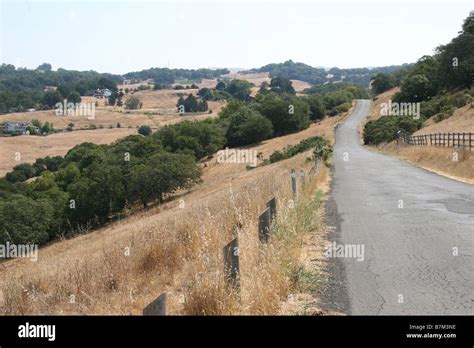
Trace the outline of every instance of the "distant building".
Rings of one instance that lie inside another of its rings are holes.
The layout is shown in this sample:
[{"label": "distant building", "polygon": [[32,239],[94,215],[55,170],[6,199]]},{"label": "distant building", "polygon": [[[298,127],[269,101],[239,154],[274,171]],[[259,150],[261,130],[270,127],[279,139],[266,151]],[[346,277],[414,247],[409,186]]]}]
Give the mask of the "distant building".
[{"label": "distant building", "polygon": [[44,92],[48,92],[57,90],[57,87],[55,86],[45,86],[43,90]]},{"label": "distant building", "polygon": [[26,123],[18,122],[7,122],[0,127],[0,129],[4,134],[21,135],[25,135],[29,134],[29,132],[28,128],[36,129],[34,130],[39,133],[40,129],[39,128],[35,126],[30,122]]},{"label": "distant building", "polygon": [[95,97],[100,98],[106,98],[110,97],[112,93],[109,89],[105,88],[106,89],[96,89],[93,93],[92,95]]}]

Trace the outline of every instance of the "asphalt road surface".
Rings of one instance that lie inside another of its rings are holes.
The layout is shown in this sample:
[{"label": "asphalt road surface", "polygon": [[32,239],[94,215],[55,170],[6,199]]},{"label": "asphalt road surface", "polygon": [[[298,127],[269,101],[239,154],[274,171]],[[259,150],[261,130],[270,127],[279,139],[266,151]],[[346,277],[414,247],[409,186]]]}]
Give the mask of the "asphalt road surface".
[{"label": "asphalt road surface", "polygon": [[371,107],[370,100],[358,100],[350,117],[336,129],[336,142],[333,155],[334,173],[329,209],[333,211],[331,219],[333,231],[330,238],[341,251],[333,253],[332,264],[333,274],[331,279],[333,308],[353,315],[382,314],[474,314],[474,186],[443,177],[394,158],[370,150],[360,144],[357,126],[367,115]]}]

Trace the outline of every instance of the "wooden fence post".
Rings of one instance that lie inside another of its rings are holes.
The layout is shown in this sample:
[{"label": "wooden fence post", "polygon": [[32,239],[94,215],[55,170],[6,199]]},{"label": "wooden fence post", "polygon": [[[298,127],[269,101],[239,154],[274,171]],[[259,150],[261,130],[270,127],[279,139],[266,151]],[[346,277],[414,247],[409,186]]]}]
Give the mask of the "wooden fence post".
[{"label": "wooden fence post", "polygon": [[291,175],[290,173],[291,179],[291,183],[293,195],[296,195],[297,191],[296,182],[296,174],[297,176],[295,169],[291,169]]},{"label": "wooden fence post", "polygon": [[276,202],[276,198],[274,197],[268,201],[266,205],[269,209],[270,211],[270,217],[271,221],[275,220],[276,219],[277,211]]},{"label": "wooden fence post", "polygon": [[259,217],[258,224],[259,239],[261,243],[268,243],[270,237],[271,215],[270,209],[268,206],[262,213]]},{"label": "wooden fence post", "polygon": [[143,309],[143,315],[146,316],[166,316],[167,314],[166,308],[167,298],[167,293],[163,292],[160,296],[148,305]]},{"label": "wooden fence post", "polygon": [[224,272],[227,282],[234,287],[240,289],[239,258],[238,236],[229,243],[223,248],[224,258]]}]

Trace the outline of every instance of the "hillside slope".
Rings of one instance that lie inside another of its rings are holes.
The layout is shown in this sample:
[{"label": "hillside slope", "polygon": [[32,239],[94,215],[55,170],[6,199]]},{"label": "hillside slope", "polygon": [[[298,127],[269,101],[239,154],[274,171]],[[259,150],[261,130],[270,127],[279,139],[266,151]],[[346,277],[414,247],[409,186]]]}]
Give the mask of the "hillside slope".
[{"label": "hillside slope", "polygon": [[[177,314],[230,314],[234,313],[259,314],[274,314],[279,313],[282,301],[294,290],[286,269],[280,261],[286,258],[299,259],[305,231],[309,228],[324,232],[315,212],[320,205],[312,207],[316,191],[325,190],[328,178],[325,165],[314,179],[307,177],[308,185],[299,198],[301,203],[294,211],[286,205],[292,197],[289,182],[289,168],[304,169],[308,174],[312,163],[305,160],[311,153],[304,153],[287,160],[250,170],[243,164],[217,164],[215,158],[203,163],[203,182],[188,192],[183,192],[170,202],[130,216],[91,233],[55,243],[40,250],[37,263],[24,259],[15,259],[0,264],[0,311],[5,314],[140,314],[144,306],[165,290],[171,294],[170,311]],[[237,306],[223,285],[222,264],[222,247],[231,239],[236,222],[242,225],[241,249],[243,253],[242,264],[242,282],[249,285],[241,290],[245,307]],[[285,232],[283,239],[276,238],[274,246],[269,248],[266,257],[262,259],[257,248],[257,216],[272,196],[277,197],[279,204],[279,229]],[[252,149],[266,154],[314,135],[320,135],[332,139],[334,125],[345,118],[347,114],[323,120],[302,132],[266,141]],[[180,303],[181,295],[186,297],[186,303]],[[303,226],[300,221],[307,221],[308,226]],[[269,280],[272,285],[271,289],[267,287]]]}]

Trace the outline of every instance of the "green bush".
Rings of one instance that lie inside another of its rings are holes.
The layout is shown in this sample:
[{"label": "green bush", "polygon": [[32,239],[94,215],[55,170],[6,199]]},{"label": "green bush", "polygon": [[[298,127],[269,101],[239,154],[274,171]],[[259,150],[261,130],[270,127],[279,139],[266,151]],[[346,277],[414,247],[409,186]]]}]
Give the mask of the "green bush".
[{"label": "green bush", "polygon": [[142,107],[142,103],[138,97],[132,96],[125,101],[125,106],[126,108],[131,110],[136,109],[138,109]]},{"label": "green bush", "polygon": [[317,136],[302,140],[298,144],[285,147],[282,151],[277,150],[273,152],[270,156],[270,163],[278,162],[279,161],[290,158],[298,154],[306,151],[314,147],[314,151],[313,155],[326,161],[327,161],[330,156],[332,152],[332,148],[326,139]]},{"label": "green bush", "polygon": [[326,113],[324,103],[321,97],[316,95],[311,95],[304,100],[308,103],[310,112],[310,117],[312,121],[315,121],[323,119]]},{"label": "green bush", "polygon": [[275,137],[296,132],[308,128],[310,123],[309,110],[309,106],[304,97],[299,97],[289,94],[283,94],[281,95],[271,92],[264,95],[258,95],[256,99],[255,109],[272,122]]},{"label": "green bush", "polygon": [[6,174],[6,179],[10,182],[14,183],[15,182],[22,182],[27,180],[37,175],[37,171],[34,166],[31,165],[31,164],[23,163],[14,167],[12,171]]},{"label": "green bush", "polygon": [[256,111],[246,107],[239,110],[231,116],[229,126],[226,133],[227,143],[229,146],[234,147],[242,146],[252,144],[267,139],[273,135],[273,127],[271,122],[266,118]]},{"label": "green bush", "polygon": [[150,127],[146,125],[142,125],[138,130],[138,133],[144,136],[148,136],[152,134],[152,131]]},{"label": "green bush", "polygon": [[153,137],[161,142],[166,151],[174,152],[185,151],[194,155],[197,160],[214,153],[223,147],[225,142],[224,132],[216,121],[212,120],[204,120],[202,121],[184,121],[176,124],[164,126],[160,131],[153,134]]},{"label": "green bush", "polygon": [[398,131],[402,131],[410,135],[422,127],[422,121],[414,119],[409,116],[384,116],[376,120],[369,121],[364,128],[364,144],[376,145],[385,142],[389,142],[398,138]]},{"label": "green bush", "polygon": [[0,244],[4,244],[8,241],[17,244],[43,244],[49,240],[49,231],[54,221],[54,210],[49,200],[39,200],[37,201],[22,195],[15,194],[9,197],[8,200],[0,199]]}]

